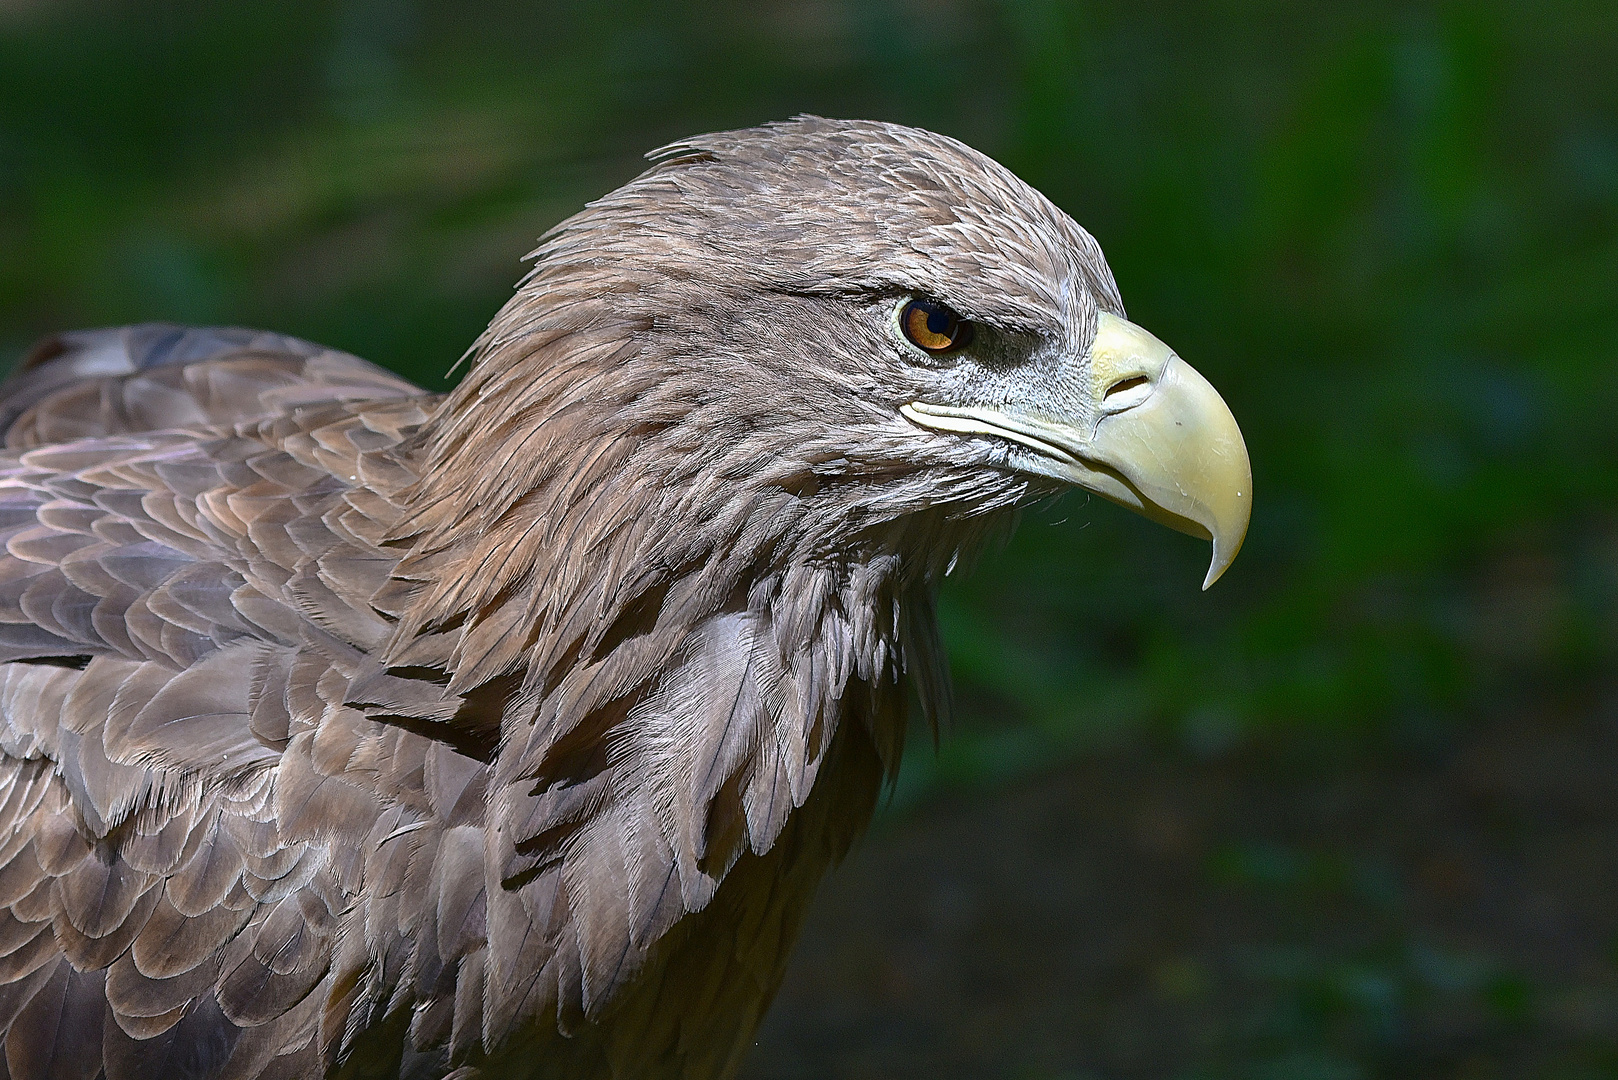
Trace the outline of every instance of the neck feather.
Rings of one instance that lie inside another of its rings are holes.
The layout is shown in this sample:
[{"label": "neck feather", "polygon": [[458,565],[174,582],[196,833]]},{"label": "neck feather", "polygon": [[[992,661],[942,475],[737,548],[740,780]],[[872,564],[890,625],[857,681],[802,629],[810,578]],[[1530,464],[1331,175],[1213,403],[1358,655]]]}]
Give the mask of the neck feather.
[{"label": "neck feather", "polygon": [[[787,440],[763,430],[730,430],[702,410],[647,350],[645,327],[609,318],[600,304],[551,296],[542,311],[514,300],[479,343],[474,368],[407,449],[419,480],[398,499],[413,510],[390,542],[406,550],[377,606],[399,619],[388,662],[449,672],[449,692],[474,701],[491,686],[501,732],[489,797],[491,862],[500,886],[489,895],[490,937],[531,943],[496,963],[496,1026],[559,1007],[595,1015],[644,964],[653,944],[684,915],[705,909],[738,859],[769,853],[792,815],[805,804],[834,745],[873,763],[872,776],[897,771],[911,686],[934,721],[946,710],[949,686],[931,601],[934,585],[958,552],[1007,515],[965,515],[930,504],[937,478],[851,474],[835,449]],[[865,822],[875,791],[859,791],[841,820],[835,851]]]}]

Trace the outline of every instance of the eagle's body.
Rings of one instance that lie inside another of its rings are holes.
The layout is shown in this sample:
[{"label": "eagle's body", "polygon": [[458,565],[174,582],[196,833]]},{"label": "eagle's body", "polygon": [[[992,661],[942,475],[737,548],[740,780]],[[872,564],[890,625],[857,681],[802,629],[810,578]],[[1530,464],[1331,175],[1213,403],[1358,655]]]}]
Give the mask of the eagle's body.
[{"label": "eagle's body", "polygon": [[[928,401],[988,398],[1002,416],[1030,386],[1045,387],[1069,415],[1090,408],[1050,356],[1086,355],[1106,318],[1126,324],[1095,242],[1007,172],[947,139],[884,125],[807,121],[684,143],[643,177],[552,231],[525,283],[481,339],[470,375],[450,396],[432,396],[355,358],[275,335],[151,326],[66,336],[47,343],[1,393],[0,530],[0,1017],[9,1075],[21,1078],[318,1076],[719,1077],[732,1072],[776,985],[813,886],[861,828],[898,760],[910,692],[936,718],[948,690],[930,602],[936,579],[1019,504],[1058,485],[999,441]],[[981,326],[976,351],[940,363],[895,336],[892,305],[918,294],[945,299]]]}]

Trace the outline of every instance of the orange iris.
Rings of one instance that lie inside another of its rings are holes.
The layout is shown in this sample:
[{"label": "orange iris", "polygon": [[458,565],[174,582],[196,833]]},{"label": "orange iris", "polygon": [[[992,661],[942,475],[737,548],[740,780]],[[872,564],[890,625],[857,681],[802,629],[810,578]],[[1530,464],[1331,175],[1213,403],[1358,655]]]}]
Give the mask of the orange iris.
[{"label": "orange iris", "polygon": [[900,315],[900,323],[906,337],[921,349],[936,355],[964,347],[971,339],[972,324],[941,303],[917,299],[907,304]]}]

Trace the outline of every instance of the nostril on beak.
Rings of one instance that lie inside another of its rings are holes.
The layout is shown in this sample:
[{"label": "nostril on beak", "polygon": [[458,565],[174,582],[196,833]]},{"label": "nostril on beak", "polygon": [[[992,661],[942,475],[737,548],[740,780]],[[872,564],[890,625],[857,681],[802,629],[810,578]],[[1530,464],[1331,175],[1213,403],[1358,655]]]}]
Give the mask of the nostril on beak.
[{"label": "nostril on beak", "polygon": [[1149,382],[1148,378],[1143,375],[1135,375],[1123,379],[1115,383],[1106,390],[1103,395],[1103,401],[1112,399],[1116,395],[1137,388]]}]

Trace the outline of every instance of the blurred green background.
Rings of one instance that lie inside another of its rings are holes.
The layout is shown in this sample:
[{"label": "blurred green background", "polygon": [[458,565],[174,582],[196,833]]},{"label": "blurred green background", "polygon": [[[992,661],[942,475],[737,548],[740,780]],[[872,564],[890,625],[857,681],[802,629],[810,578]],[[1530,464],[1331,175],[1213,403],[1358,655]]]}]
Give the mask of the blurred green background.
[{"label": "blurred green background", "polygon": [[[345,348],[441,389],[445,372],[507,295],[540,231],[640,170],[642,153],[679,136],[808,112],[895,120],[953,134],[1004,162],[1091,229],[1107,251],[1131,314],[1210,376],[1242,423],[1255,468],[1256,510],[1244,554],[1214,591],[1198,594],[1206,548],[1100,503],[1073,497],[1032,512],[1011,544],[947,590],[942,604],[962,714],[937,753],[921,738],[873,839],[827,896],[811,933],[749,1076],[1618,1076],[1618,873],[1614,873],[1618,623],[1618,5],[1595,3],[1420,4],[990,0],[765,0],[717,4],[359,0],[320,4],[0,2],[0,360],[53,329],[149,320],[260,325]],[[1055,937],[1127,933],[1108,922],[1122,908],[1178,913],[1105,962],[1062,951]],[[898,896],[930,911],[952,880],[973,897],[961,919],[892,926]],[[1013,935],[993,933],[1054,896],[1069,897]],[[996,875],[984,846],[1027,854]],[[861,920],[862,960],[836,961]]]}]

